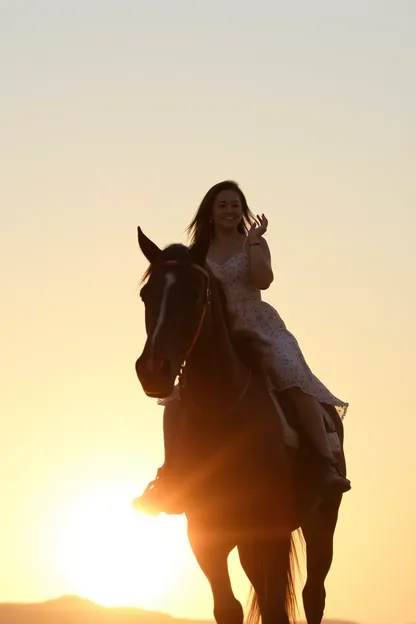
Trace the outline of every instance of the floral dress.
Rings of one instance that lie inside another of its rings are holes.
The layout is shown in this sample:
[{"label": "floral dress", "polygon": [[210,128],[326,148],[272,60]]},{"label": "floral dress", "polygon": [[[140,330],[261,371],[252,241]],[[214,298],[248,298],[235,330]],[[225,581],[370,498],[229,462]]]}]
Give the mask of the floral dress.
[{"label": "floral dress", "polygon": [[312,372],[307,364],[296,339],[287,329],[282,319],[276,310],[261,298],[261,291],[252,285],[250,278],[249,258],[245,249],[221,264],[207,260],[209,266],[213,273],[223,284],[231,313],[245,326],[255,332],[269,344],[269,351],[267,358],[268,366],[272,367],[273,373],[271,377],[276,389],[281,391],[296,386],[306,393],[314,396],[322,403],[333,405],[343,419],[349,405],[335,397]]}]

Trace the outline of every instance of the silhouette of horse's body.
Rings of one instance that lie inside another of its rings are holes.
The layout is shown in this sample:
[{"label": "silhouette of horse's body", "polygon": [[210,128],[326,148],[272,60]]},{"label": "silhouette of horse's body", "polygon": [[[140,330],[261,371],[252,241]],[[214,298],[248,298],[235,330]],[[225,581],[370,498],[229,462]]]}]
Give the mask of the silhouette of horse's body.
[{"label": "silhouette of horse's body", "polygon": [[[292,565],[296,555],[292,532],[301,527],[306,546],[307,562],[307,579],[303,592],[303,601],[308,624],[320,624],[326,603],[324,582],[332,562],[333,539],[341,496],[323,497],[319,487],[319,462],[313,453],[290,450],[285,444],[281,423],[266,385],[266,379],[259,365],[261,345],[249,332],[233,331],[221,285],[205,265],[207,245],[193,246],[172,245],[162,251],[139,230],[139,245],[150,263],[147,282],[141,292],[145,305],[147,339],[143,352],[136,364],[137,375],[147,396],[160,398],[170,396],[176,379],[180,375],[182,425],[177,467],[182,488],[181,494],[188,523],[188,536],[194,555],[211,586],[214,602],[214,615],[218,624],[243,624],[243,608],[232,592],[227,565],[228,554],[237,547],[242,566],[252,585],[254,592],[248,619],[254,623],[261,617],[263,624],[288,624],[294,617],[296,604]],[[279,400],[286,413],[293,411],[285,393],[280,393]],[[332,415],[342,443],[342,423],[335,411]],[[340,462],[345,469],[343,453]]]}]

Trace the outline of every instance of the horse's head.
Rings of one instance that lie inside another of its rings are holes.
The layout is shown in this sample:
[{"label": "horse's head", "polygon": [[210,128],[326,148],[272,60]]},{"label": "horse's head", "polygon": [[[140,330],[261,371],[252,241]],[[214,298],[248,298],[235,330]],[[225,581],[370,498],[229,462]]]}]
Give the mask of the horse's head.
[{"label": "horse's head", "polygon": [[180,245],[172,245],[162,250],[138,228],[138,238],[140,248],[150,264],[148,271],[148,278],[140,293],[145,306],[145,318],[147,338],[143,351],[136,363],[136,372],[145,393],[150,397],[164,398],[173,391],[174,384],[184,362],[189,356],[197,341],[202,328],[210,296],[210,278],[204,267],[209,241],[190,248]]}]

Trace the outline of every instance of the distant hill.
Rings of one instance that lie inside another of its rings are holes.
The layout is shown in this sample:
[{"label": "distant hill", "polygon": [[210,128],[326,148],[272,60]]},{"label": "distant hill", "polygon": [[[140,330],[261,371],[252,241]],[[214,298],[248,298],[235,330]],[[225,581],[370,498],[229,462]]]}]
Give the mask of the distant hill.
[{"label": "distant hill", "polygon": [[0,624],[197,624],[184,620],[176,619],[167,614],[149,611],[131,607],[119,607],[115,608],[103,607],[87,599],[76,596],[62,596],[62,597],[41,603],[0,603]]},{"label": "distant hill", "polygon": [[[131,607],[119,607],[115,608],[103,607],[89,600],[76,596],[62,596],[62,597],[41,603],[0,603],[0,624],[213,624],[174,618],[170,615]],[[326,624],[356,624],[356,623],[344,621],[326,620]]]}]

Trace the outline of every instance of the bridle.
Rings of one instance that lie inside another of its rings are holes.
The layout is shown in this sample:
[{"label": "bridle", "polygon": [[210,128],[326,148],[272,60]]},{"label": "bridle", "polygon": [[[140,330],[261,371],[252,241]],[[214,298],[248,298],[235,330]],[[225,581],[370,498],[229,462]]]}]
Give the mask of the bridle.
[{"label": "bridle", "polygon": [[[188,360],[199,340],[207,313],[209,312],[211,304],[211,280],[208,271],[196,263],[192,263],[190,267],[195,270],[199,271],[206,279],[205,298],[203,306],[195,333],[187,349],[182,363],[180,368],[179,377],[179,381],[180,389],[183,390],[186,385],[185,368]],[[251,370],[249,370],[246,381],[236,401],[233,403],[229,409],[225,410],[225,414],[228,414],[236,409],[245,396],[251,383],[252,375]],[[180,267],[184,265],[176,260],[169,260],[162,263],[162,267]],[[195,405],[193,406],[202,409]]]},{"label": "bridle", "polygon": [[[189,358],[195,347],[200,337],[206,315],[211,305],[211,298],[210,277],[208,272],[198,264],[194,263],[190,265],[192,269],[196,270],[203,274],[206,280],[205,298],[204,303],[195,333],[185,353],[185,355],[181,369],[182,372],[184,365]],[[162,266],[184,266],[176,260],[173,260],[163,262]]]}]

